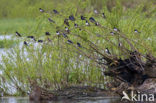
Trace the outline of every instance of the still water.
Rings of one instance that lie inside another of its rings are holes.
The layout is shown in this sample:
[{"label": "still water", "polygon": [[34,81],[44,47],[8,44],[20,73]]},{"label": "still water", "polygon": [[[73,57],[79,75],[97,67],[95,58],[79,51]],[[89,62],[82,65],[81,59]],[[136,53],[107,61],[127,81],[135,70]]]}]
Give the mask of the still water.
[{"label": "still water", "polygon": [[29,101],[29,98],[27,97],[3,97],[1,98],[0,99],[0,103],[120,103],[120,102],[119,98],[107,98],[100,100],[75,100],[77,101],[69,100],[55,101],[47,101],[37,102]]}]

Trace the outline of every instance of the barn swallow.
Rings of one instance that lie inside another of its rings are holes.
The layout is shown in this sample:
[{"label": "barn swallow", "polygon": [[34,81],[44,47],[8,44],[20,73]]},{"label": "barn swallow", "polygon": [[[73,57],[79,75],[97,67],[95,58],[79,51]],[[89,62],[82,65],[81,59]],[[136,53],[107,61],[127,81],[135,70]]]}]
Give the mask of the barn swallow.
[{"label": "barn swallow", "polygon": [[106,53],[111,54],[108,48],[106,48],[105,51]]},{"label": "barn swallow", "polygon": [[75,19],[73,15],[70,15],[69,18],[69,20],[74,21],[75,21]]},{"label": "barn swallow", "polygon": [[68,38],[68,36],[64,33],[62,34],[64,38]]},{"label": "barn swallow", "polygon": [[81,15],[81,20],[86,20],[86,17],[82,16]]},{"label": "barn swallow", "polygon": [[25,40],[24,43],[23,41],[24,45],[28,46],[28,44]]},{"label": "barn swallow", "polygon": [[114,32],[110,32],[111,36],[112,35],[116,34]]},{"label": "barn swallow", "polygon": [[86,26],[90,26],[89,22],[86,20]]},{"label": "barn swallow", "polygon": [[106,18],[105,14],[103,13],[102,12],[102,17],[105,18]]},{"label": "barn swallow", "polygon": [[69,33],[70,33],[70,31],[68,27],[65,27],[66,32]]},{"label": "barn swallow", "polygon": [[45,35],[49,36],[51,34],[49,32],[45,32]]},{"label": "barn swallow", "polygon": [[70,44],[72,44],[74,43],[70,40],[68,40],[66,41]]},{"label": "barn swallow", "polygon": [[66,20],[65,18],[64,23],[65,24],[68,26],[70,26],[67,18]]},{"label": "barn swallow", "polygon": [[50,18],[48,18],[48,21],[54,23],[56,22]]},{"label": "barn swallow", "polygon": [[135,34],[136,33],[141,33],[136,29],[134,29]]},{"label": "barn swallow", "polygon": [[60,32],[58,31],[55,32],[57,33],[55,34],[60,35]]},{"label": "barn swallow", "polygon": [[97,14],[98,14],[98,12],[95,8],[94,13]]},{"label": "barn swallow", "polygon": [[119,43],[118,46],[121,47],[122,45],[122,43]]},{"label": "barn swallow", "polygon": [[42,43],[44,41],[42,40],[38,40],[38,42]]},{"label": "barn swallow", "polygon": [[29,38],[33,39],[35,37],[33,36],[27,36],[27,38]]},{"label": "barn swallow", "polygon": [[77,46],[80,47],[82,47],[80,43],[78,42],[77,41]]},{"label": "barn swallow", "polygon": [[22,37],[21,36],[21,34],[16,31],[16,36]]},{"label": "barn swallow", "polygon": [[78,26],[79,25],[75,23],[74,25],[76,29]]},{"label": "barn swallow", "polygon": [[39,7],[40,12],[44,12],[44,10],[40,8]]},{"label": "barn swallow", "polygon": [[92,17],[89,18],[90,22],[95,23],[96,23],[95,19]]},{"label": "barn swallow", "polygon": [[120,31],[118,29],[114,27],[113,30],[117,32],[118,31]]},{"label": "barn swallow", "polygon": [[59,12],[57,10],[53,9],[53,11],[55,14],[59,14]]}]

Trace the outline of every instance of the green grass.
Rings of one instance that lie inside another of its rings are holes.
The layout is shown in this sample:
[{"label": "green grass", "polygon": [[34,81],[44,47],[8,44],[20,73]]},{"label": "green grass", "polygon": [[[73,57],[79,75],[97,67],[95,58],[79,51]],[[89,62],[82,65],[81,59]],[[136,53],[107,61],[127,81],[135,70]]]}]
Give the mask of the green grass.
[{"label": "green grass", "polygon": [[[85,26],[85,21],[81,21],[80,18],[81,13],[76,14],[78,10],[75,3],[69,1],[65,7],[59,6],[58,8],[61,12],[61,16],[57,15],[55,16],[48,13],[41,14],[34,21],[31,19],[27,20],[21,19],[8,20],[2,20],[3,23],[0,24],[0,31],[13,32],[16,30],[20,32],[24,36],[30,35],[34,35],[37,39],[41,38],[45,41],[43,44],[39,44],[36,48],[34,45],[25,46],[22,48],[15,47],[10,54],[9,51],[8,55],[3,57],[3,66],[0,68],[3,73],[3,77],[5,78],[5,82],[1,82],[0,83],[4,85],[6,81],[9,85],[13,85],[17,88],[21,88],[17,90],[18,95],[22,95],[22,91],[28,91],[30,86],[31,82],[36,81],[41,86],[45,88],[52,89],[58,89],[66,86],[77,85],[86,85],[97,86],[101,85],[102,87],[107,88],[105,84],[110,81],[110,78],[104,77],[101,71],[104,67],[100,66],[100,67],[95,63],[95,59],[103,57],[90,47],[91,43],[86,41],[89,40],[97,45],[99,50],[102,54],[105,54],[105,48],[108,47],[112,53],[122,58],[126,58],[129,54],[126,54],[117,47],[118,43],[118,35],[111,36],[110,33],[115,26],[122,32],[121,34],[126,36],[130,40],[137,50],[143,54],[150,53],[156,56],[156,52],[155,27],[156,27],[155,12],[153,12],[156,8],[147,4],[148,10],[143,12],[144,6],[142,3],[135,8],[130,8],[126,9],[122,6],[120,2],[113,8],[111,9],[111,13],[105,6],[100,11],[105,13],[106,19],[96,15],[91,12],[86,11],[89,10],[94,10],[91,8],[87,8],[88,1],[84,2],[78,2],[82,7],[87,9],[84,14],[86,17],[94,16],[95,18],[103,27],[92,26],[95,25],[91,23],[89,24],[93,25],[89,27]],[[58,38],[56,35],[56,28],[60,30],[64,30],[65,26],[63,24],[64,18],[69,18],[67,17],[72,14],[76,17],[76,22],[81,27],[82,31],[78,29],[74,29],[74,23],[70,21],[70,28],[71,32],[68,39],[72,40],[73,44],[68,44],[66,39],[62,37]],[[122,42],[123,46],[130,50],[132,50],[131,46],[127,42],[127,41],[120,36],[120,41]],[[53,41],[49,43],[45,34],[46,30],[52,34],[49,38]],[[56,24],[49,23],[47,19],[49,17],[55,20]],[[80,44],[85,48],[78,48],[76,42],[82,43]],[[21,39],[30,43],[30,39],[24,37]],[[138,34],[134,32],[134,28],[142,32]],[[89,59],[85,56],[92,56],[95,58]],[[101,37],[96,37],[97,33],[101,35]],[[5,92],[9,92],[10,90],[5,88]],[[81,38],[76,35],[83,36]],[[27,51],[27,55],[25,55],[25,51]],[[151,40],[146,39],[151,37]],[[114,44],[110,43],[111,40]]]}]

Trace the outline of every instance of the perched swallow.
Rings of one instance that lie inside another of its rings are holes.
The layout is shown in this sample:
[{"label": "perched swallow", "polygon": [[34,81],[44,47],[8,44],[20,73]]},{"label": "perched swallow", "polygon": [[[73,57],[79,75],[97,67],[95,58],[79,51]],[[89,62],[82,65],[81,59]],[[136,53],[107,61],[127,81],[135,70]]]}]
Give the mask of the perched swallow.
[{"label": "perched swallow", "polygon": [[45,35],[49,36],[51,34],[49,32],[45,32]]},{"label": "perched swallow", "polygon": [[21,37],[21,34],[16,31],[16,35],[20,37]]},{"label": "perched swallow", "polygon": [[65,27],[66,32],[69,33],[70,33],[70,31],[68,27]]},{"label": "perched swallow", "polygon": [[122,43],[119,43],[118,46],[121,47],[122,45]]},{"label": "perched swallow", "polygon": [[72,44],[74,43],[70,40],[68,40],[66,41],[70,44]]},{"label": "perched swallow", "polygon": [[27,36],[27,38],[29,38],[33,39],[35,37],[33,36]]},{"label": "perched swallow", "polygon": [[135,34],[136,33],[141,33],[136,29],[134,29]]},{"label": "perched swallow", "polygon": [[50,43],[52,41],[49,37],[48,40]]},{"label": "perched swallow", "polygon": [[86,20],[86,17],[82,16],[81,15],[81,20]]},{"label": "perched swallow", "polygon": [[106,53],[111,54],[108,48],[106,48],[105,51]]},{"label": "perched swallow", "polygon": [[90,26],[89,22],[86,20],[86,26]]},{"label": "perched swallow", "polygon": [[24,45],[28,46],[28,44],[25,40],[24,43],[23,41]]},{"label": "perched swallow", "polygon": [[89,18],[90,22],[95,23],[96,23],[95,19],[92,17]]},{"label": "perched swallow", "polygon": [[57,10],[53,9],[53,11],[55,14],[59,14],[59,12]]},{"label": "perched swallow", "polygon": [[105,14],[103,13],[102,12],[102,17],[105,18],[106,18]]},{"label": "perched swallow", "polygon": [[60,32],[58,31],[55,32],[57,33],[55,34],[60,35]]},{"label": "perched swallow", "polygon": [[111,36],[112,35],[116,34],[114,32],[110,32]]},{"label": "perched swallow", "polygon": [[44,10],[40,8],[39,7],[40,12],[44,12]]},{"label": "perched swallow", "polygon": [[50,18],[48,18],[48,21],[54,23],[56,22]]},{"label": "perched swallow", "polygon": [[77,41],[77,46],[80,47],[82,47],[80,43],[78,42]]},{"label": "perched swallow", "polygon": [[64,38],[68,38],[68,36],[64,33],[62,34]]},{"label": "perched swallow", "polygon": [[74,25],[76,29],[78,26],[79,25],[75,23]]},{"label": "perched swallow", "polygon": [[42,40],[38,40],[38,42],[42,43],[44,41]]},{"label": "perched swallow", "polygon": [[116,31],[120,31],[118,29],[114,27],[113,30]]},{"label": "perched swallow", "polygon": [[95,8],[94,13],[97,14],[98,14],[98,12]]},{"label": "perched swallow", "polygon": [[64,23],[65,24],[68,26],[70,26],[67,18],[66,20],[65,18]]},{"label": "perched swallow", "polygon": [[101,25],[97,22],[94,24],[97,26]]},{"label": "perched swallow", "polygon": [[70,15],[69,18],[69,20],[74,21],[75,21],[75,19],[73,15]]}]

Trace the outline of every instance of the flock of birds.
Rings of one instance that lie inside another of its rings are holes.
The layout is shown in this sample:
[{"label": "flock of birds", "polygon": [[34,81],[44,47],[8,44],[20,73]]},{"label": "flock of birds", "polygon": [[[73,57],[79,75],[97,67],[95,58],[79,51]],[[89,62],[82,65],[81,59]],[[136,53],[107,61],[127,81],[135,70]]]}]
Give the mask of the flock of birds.
[{"label": "flock of birds", "polygon": [[[59,36],[61,35],[65,38],[67,38],[67,43],[72,44],[73,44],[73,41],[68,39],[68,35],[66,35],[70,33],[70,31],[68,27],[70,27],[69,19],[71,21],[76,21],[75,17],[72,15],[71,14],[68,18],[64,19],[64,25],[68,26],[66,27],[65,28],[65,33],[64,31],[62,32],[58,30],[56,30],[56,35]],[[95,17],[90,17],[87,21],[87,17],[86,17],[82,15],[81,14],[80,19],[83,21],[85,21],[85,25],[87,26],[91,26],[90,22],[91,23],[92,23],[96,26],[102,26],[93,18]],[[37,39],[33,36],[27,36],[27,38],[29,38],[35,41],[35,42],[42,43],[45,41],[43,40],[35,40]],[[113,30],[115,30],[110,32],[111,35],[115,35],[115,32],[120,32],[120,30],[118,28],[114,27]],[[41,8],[39,8],[39,11],[42,13],[46,13],[46,11]],[[50,18],[48,18],[48,21],[51,23],[55,23],[55,21]],[[79,28],[80,31],[81,29],[78,24],[74,23],[74,27],[77,28]],[[23,36],[18,32],[16,30],[16,36],[21,37]],[[55,14],[59,14],[59,12],[57,10],[53,9],[53,13]],[[111,54],[111,53],[107,47],[105,50],[106,53]],[[78,42],[76,43],[78,47],[82,47],[81,43]],[[48,32],[45,32],[46,37],[47,36],[48,36],[52,35]],[[25,44],[23,45],[29,46],[27,41],[22,42]],[[102,17],[106,19],[106,17],[104,13],[102,13]],[[136,29],[133,31],[136,33],[141,33]],[[120,44],[119,42],[118,46],[122,46],[121,42]],[[94,13],[98,13],[96,9],[94,12]],[[49,39],[48,37],[48,41],[52,41]]]}]

